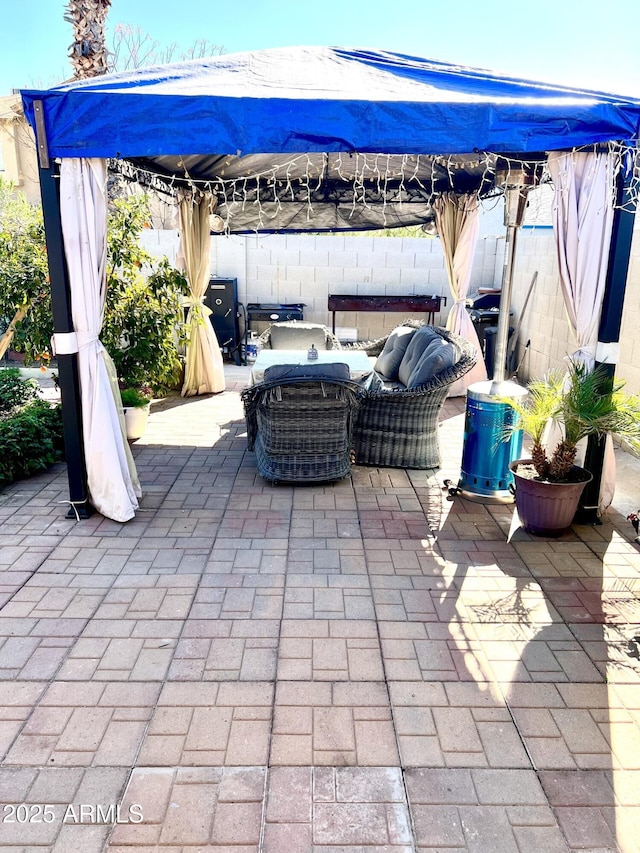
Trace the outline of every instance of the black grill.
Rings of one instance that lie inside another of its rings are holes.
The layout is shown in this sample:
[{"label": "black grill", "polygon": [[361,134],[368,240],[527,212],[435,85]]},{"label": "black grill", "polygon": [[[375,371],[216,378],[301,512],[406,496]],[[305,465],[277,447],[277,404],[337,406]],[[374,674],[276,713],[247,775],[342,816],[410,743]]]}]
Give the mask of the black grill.
[{"label": "black grill", "polygon": [[303,313],[304,303],[286,304],[270,304],[248,303],[246,307],[248,325],[250,326],[252,320],[259,321],[276,322],[290,320],[303,320]]}]

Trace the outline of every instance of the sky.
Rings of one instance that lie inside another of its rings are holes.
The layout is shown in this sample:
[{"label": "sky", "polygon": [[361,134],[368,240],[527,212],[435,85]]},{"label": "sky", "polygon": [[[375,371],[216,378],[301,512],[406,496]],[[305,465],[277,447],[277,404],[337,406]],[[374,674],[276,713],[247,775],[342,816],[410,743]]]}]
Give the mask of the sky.
[{"label": "sky", "polygon": [[[238,0],[228,6],[207,0],[113,0],[107,17],[107,38],[109,44],[118,24],[140,29],[164,46],[174,43],[186,51],[199,38],[222,47],[226,53],[296,45],[324,45],[383,49],[452,63],[489,69],[515,76],[640,97],[640,3],[636,0],[542,0],[530,4],[492,0],[406,0],[394,3],[389,0],[321,0]],[[46,88],[73,76],[67,56],[72,37],[72,26],[63,19],[67,0],[0,0],[0,96],[20,88]]]}]

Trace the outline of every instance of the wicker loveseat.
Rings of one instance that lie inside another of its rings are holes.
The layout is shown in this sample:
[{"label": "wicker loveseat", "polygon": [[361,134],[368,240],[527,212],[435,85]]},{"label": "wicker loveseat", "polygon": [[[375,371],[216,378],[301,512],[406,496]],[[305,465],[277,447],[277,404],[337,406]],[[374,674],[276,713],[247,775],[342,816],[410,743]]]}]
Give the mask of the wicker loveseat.
[{"label": "wicker loveseat", "polygon": [[261,476],[271,482],[322,482],[341,479],[350,475],[352,451],[352,428],[361,393],[360,387],[349,379],[349,367],[345,364],[272,366],[266,370],[264,381],[243,391],[242,396],[246,418],[249,449],[254,451],[258,470]]},{"label": "wicker loveseat", "polygon": [[[409,320],[403,323],[388,336],[363,346],[370,356],[376,356],[374,380],[364,394],[353,431],[356,464],[424,469],[439,467],[441,462],[438,433],[438,416],[451,384],[470,370],[477,360],[476,350],[469,342],[443,328]],[[432,354],[430,365],[427,350],[429,346]]]}]

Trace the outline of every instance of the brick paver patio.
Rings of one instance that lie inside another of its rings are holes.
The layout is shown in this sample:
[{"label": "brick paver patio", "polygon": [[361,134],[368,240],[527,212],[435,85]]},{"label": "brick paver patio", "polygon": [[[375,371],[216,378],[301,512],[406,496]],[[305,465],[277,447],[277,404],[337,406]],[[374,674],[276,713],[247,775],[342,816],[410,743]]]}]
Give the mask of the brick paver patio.
[{"label": "brick paver patio", "polygon": [[442,417],[443,468],[435,473],[355,467],[351,480],[321,487],[270,486],[258,476],[246,443],[240,396],[248,371],[230,366],[227,392],[214,397],[166,400],[154,407],[146,435],[133,446],[145,496],[136,519],[122,526],[98,516],[82,522],[66,520],[67,474],[63,466],[0,491],[0,849],[5,853],[348,853],[550,853],[640,851],[640,555],[631,526],[613,504],[601,527],[578,526],[557,540],[529,538],[513,522],[513,508],[449,498],[442,481],[459,477],[464,409],[460,399],[447,402]]}]

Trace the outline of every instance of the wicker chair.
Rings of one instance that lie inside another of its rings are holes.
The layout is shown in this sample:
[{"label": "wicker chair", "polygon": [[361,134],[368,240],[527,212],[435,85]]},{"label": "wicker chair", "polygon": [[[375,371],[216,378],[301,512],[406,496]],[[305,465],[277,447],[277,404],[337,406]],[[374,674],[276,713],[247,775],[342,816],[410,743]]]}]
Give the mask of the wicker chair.
[{"label": "wicker chair", "polygon": [[258,471],[263,478],[273,483],[324,482],[345,478],[350,475],[352,448],[352,425],[361,394],[358,385],[350,380],[347,364],[280,366],[267,369],[264,382],[243,391],[242,396],[246,418],[249,450],[254,450]]},{"label": "wicker chair", "polygon": [[271,324],[258,338],[258,348],[272,349],[307,350],[313,342],[317,349],[335,350],[342,348],[338,338],[324,325],[293,320]]},{"label": "wicker chair", "polygon": [[[441,462],[438,431],[439,413],[452,383],[471,369],[477,360],[476,350],[468,341],[440,327],[433,327],[435,331],[456,348],[457,358],[452,366],[441,371],[425,384],[411,389],[401,387],[388,390],[375,384],[364,393],[354,427],[355,462],[361,465],[426,469],[439,467]],[[368,355],[379,356],[387,339],[382,338],[363,346]],[[425,324],[409,320],[402,324],[417,328]]]}]

